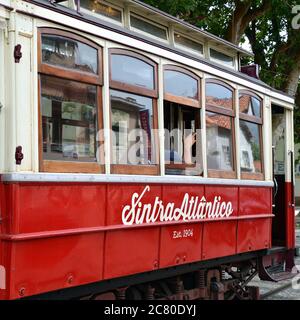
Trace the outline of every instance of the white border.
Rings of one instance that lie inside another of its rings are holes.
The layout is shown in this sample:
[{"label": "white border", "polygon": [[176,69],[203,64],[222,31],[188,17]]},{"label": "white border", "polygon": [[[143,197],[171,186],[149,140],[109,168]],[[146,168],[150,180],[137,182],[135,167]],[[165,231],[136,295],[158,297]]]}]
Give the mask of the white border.
[{"label": "white border", "polygon": [[73,182],[106,183],[137,183],[176,184],[212,185],[244,186],[267,187],[273,187],[273,181],[242,180],[232,179],[222,179],[182,176],[166,176],[162,177],[158,176],[115,175],[97,174],[88,174],[50,173],[8,173],[0,176],[2,181],[7,182]]}]

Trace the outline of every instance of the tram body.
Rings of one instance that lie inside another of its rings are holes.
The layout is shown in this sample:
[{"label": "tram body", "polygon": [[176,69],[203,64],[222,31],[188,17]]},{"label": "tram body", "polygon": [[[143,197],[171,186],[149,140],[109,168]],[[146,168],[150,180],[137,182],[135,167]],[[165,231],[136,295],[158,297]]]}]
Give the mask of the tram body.
[{"label": "tram body", "polygon": [[[243,296],[236,288],[238,281],[245,280],[258,272],[261,278],[276,281],[292,272],[295,243],[293,177],[293,98],[272,89],[260,81],[240,72],[240,55],[247,55],[243,50],[179,21],[137,1],[108,2],[92,11],[86,1],[81,1],[81,9],[71,1],[53,3],[45,0],[27,1],[0,0],[0,173],[0,299],[80,297],[91,297],[119,299],[130,298],[224,298],[227,292]],[[121,122],[134,128],[145,129],[147,145],[134,153],[135,164],[122,163],[121,159],[129,148],[122,136]],[[197,139],[200,143],[199,166],[190,161],[185,137],[165,139],[164,130],[180,128],[197,132]],[[286,268],[276,275],[267,270],[276,264]],[[152,17],[150,33],[146,34],[147,21],[143,17]],[[170,289],[162,293],[158,284],[164,282]],[[97,133],[102,128],[103,144],[98,142]],[[185,159],[178,165],[174,160],[177,156]],[[192,31],[194,41],[184,34]],[[218,290],[212,290],[212,282],[218,284]],[[185,39],[176,45],[176,37]],[[171,163],[165,162],[167,152]]]}]

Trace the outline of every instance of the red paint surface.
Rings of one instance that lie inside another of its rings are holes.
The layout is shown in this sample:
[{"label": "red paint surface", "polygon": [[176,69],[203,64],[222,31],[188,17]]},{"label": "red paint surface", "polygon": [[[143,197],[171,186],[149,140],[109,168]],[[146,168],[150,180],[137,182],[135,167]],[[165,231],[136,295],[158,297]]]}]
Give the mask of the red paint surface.
[{"label": "red paint surface", "polygon": [[286,219],[286,248],[291,249],[295,248],[295,207],[292,205],[295,204],[295,200],[293,198],[293,189],[292,191],[293,186],[291,182],[286,182],[285,185],[286,201],[285,205]]},{"label": "red paint surface", "polygon": [[[143,201],[152,203],[157,195],[165,202],[173,202],[179,207],[185,193],[200,197],[205,196],[208,201],[212,201],[215,195],[220,195],[223,200],[233,202],[233,213],[229,221],[204,221],[140,226],[128,228],[122,224],[121,215],[123,207],[131,203],[131,197],[134,192],[141,193],[145,186],[141,184],[111,184],[89,183],[73,184],[69,183],[11,183],[0,185],[0,204],[3,221],[0,225],[1,236],[0,241],[0,264],[6,267],[6,290],[0,290],[0,298],[19,298],[21,293],[26,296],[72,286],[80,285],[111,278],[197,261],[210,259],[270,247],[271,243],[271,218],[258,218],[263,214],[271,214],[271,188],[237,187],[231,186],[175,185],[151,185],[151,191],[145,194]],[[174,237],[174,234],[183,234],[192,230],[192,236]]]}]

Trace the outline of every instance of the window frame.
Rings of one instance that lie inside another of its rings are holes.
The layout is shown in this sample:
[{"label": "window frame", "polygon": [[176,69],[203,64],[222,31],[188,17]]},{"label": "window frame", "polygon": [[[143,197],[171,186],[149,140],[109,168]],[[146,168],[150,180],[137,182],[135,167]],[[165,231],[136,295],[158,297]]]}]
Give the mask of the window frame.
[{"label": "window frame", "polygon": [[247,90],[239,90],[238,93],[238,98],[239,100],[241,95],[247,95],[251,97],[253,97],[259,100],[260,102],[261,112],[261,116],[259,117],[248,115],[244,113],[240,112],[240,103],[239,106],[239,118],[240,120],[258,125],[259,132],[260,150],[262,172],[259,173],[255,172],[242,172],[241,170],[241,179],[254,180],[264,180],[265,178],[264,165],[264,159],[263,138],[263,118],[264,114],[263,109],[263,98],[251,91]]},{"label": "window frame", "polygon": [[[231,129],[232,148],[231,152],[232,162],[232,170],[210,169],[207,168],[207,173],[208,177],[213,178],[220,178],[237,179],[237,163],[236,156],[237,158],[236,149],[236,143],[235,122],[236,114],[235,110],[236,102],[235,94],[235,90],[232,86],[225,82],[221,80],[213,78],[207,78],[205,82],[205,89],[207,84],[211,83],[223,86],[232,92],[232,99],[233,103],[232,106],[232,110],[222,107],[218,107],[210,105],[206,103],[206,95],[205,98],[205,124],[206,122],[206,112],[210,112],[221,115],[225,116],[230,117]],[[206,160],[207,158],[207,148],[206,150]],[[206,140],[207,138],[207,132],[206,133]],[[207,131],[207,127],[206,130]]]},{"label": "window frame", "polygon": [[[155,160],[155,164],[151,165],[143,165],[121,164],[114,164],[110,163],[111,174],[125,174],[148,175],[160,175],[160,170],[159,139],[157,134],[158,124],[158,65],[151,59],[137,52],[121,48],[111,48],[108,50],[109,56],[109,90],[115,90],[129,93],[150,98],[152,99],[153,124],[152,129],[156,131],[153,136],[154,140]],[[154,70],[153,74],[154,88],[153,90],[129,84],[114,80],[112,80],[112,55],[114,54],[128,56],[138,59],[152,66]],[[109,100],[109,108],[110,112],[109,116],[110,122],[110,129],[112,132],[112,112],[111,97]],[[111,156],[113,152],[113,146],[111,142],[110,149]],[[112,141],[112,136],[110,140]]]},{"label": "window frame", "polygon": [[[194,99],[181,96],[174,95],[166,92],[164,88],[164,100],[165,100],[183,105],[197,108],[201,109],[201,81],[200,77],[199,77],[191,71],[188,70],[182,67],[175,65],[168,64],[163,66],[163,73],[166,71],[175,71],[181,73],[194,79],[198,82],[198,87],[197,85],[198,91],[198,99]],[[163,77],[163,81],[164,83],[164,79]]]},{"label": "window frame", "polygon": [[[201,86],[201,78],[191,71],[183,67],[176,65],[167,64],[163,66],[163,84],[164,82],[164,71],[175,71],[191,77],[197,81],[198,85],[197,84],[198,92],[198,100],[174,95],[166,92],[164,87],[164,99],[162,100],[172,103],[178,104],[182,106],[194,108],[196,112],[199,111],[195,119],[195,124],[197,123],[199,127],[196,129],[201,129],[201,121],[200,112],[202,100],[201,99],[202,95]],[[180,164],[172,163],[166,164],[164,159],[164,165],[166,169],[178,169],[195,168],[197,164],[186,164],[184,163]],[[202,173],[198,176],[203,176],[203,171]],[[203,150],[200,151],[203,152]]]},{"label": "window frame", "polygon": [[[102,47],[81,36],[70,33],[66,31],[53,28],[38,28],[38,111],[39,125],[38,137],[39,143],[39,171],[42,172],[67,173],[104,173],[105,169],[103,153],[99,154],[100,160],[100,164],[98,161],[94,162],[67,161],[55,160],[48,160],[43,158],[43,137],[41,101],[41,95],[42,91],[41,84],[41,76],[49,76],[91,85],[96,86],[96,108],[97,114],[96,129],[96,133],[103,128],[102,92],[103,80]],[[98,74],[77,71],[60,66],[56,66],[45,63],[42,62],[42,35],[48,35],[59,36],[74,40],[95,48],[98,53]],[[101,150],[99,141],[96,145],[96,158],[97,156],[97,149]]]}]

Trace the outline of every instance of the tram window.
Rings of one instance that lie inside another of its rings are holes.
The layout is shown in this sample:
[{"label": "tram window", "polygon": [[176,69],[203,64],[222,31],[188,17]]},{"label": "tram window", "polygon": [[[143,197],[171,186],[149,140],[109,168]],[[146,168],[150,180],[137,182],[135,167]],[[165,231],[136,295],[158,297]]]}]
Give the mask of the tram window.
[{"label": "tram window", "polygon": [[97,88],[93,85],[89,85],[73,81],[61,79],[54,77],[41,75],[41,105],[43,138],[43,159],[48,160],[75,161],[81,161],[96,162],[96,141],[95,136],[97,125],[97,101],[96,97]]},{"label": "tram window", "polygon": [[233,109],[233,98],[232,89],[230,89],[219,83],[209,82],[206,85],[206,105],[213,107],[219,107],[227,109]]},{"label": "tram window", "polygon": [[40,48],[41,52],[39,64],[40,110],[40,170],[54,172],[103,172],[104,166],[100,163],[103,158],[102,152],[98,152],[97,131],[102,128],[101,89],[102,79],[100,65],[98,61],[102,51],[94,44],[77,36],[62,31],[40,28]]},{"label": "tram window", "polygon": [[[240,138],[241,160],[240,158],[241,166],[241,172],[248,172],[261,173],[262,171],[261,147],[260,142],[260,132],[259,125],[257,124],[241,120],[240,121]],[[244,155],[247,154],[247,157]]]},{"label": "tram window", "polygon": [[232,133],[232,121],[231,117],[215,113],[210,112],[206,112],[207,152],[207,159],[208,169],[216,170],[220,170],[233,171],[233,156]]},{"label": "tram window", "polygon": [[229,66],[233,66],[234,64],[234,58],[221,52],[214,49],[210,48],[210,57],[211,59],[221,63]]},{"label": "tram window", "polygon": [[167,32],[167,28],[166,27],[158,26],[158,25],[145,20],[142,18],[137,17],[136,15],[130,14],[130,24],[133,29],[136,29],[143,32],[149,34],[147,35],[153,36],[160,39],[167,40],[168,40]]},{"label": "tram window", "polygon": [[98,54],[96,49],[72,39],[67,38],[56,35],[44,34],[42,36],[42,62],[53,65],[73,69],[79,71],[97,74],[98,72],[97,68],[98,64]]},{"label": "tram window", "polygon": [[186,98],[198,100],[198,81],[194,78],[181,72],[180,72],[173,70],[165,70],[164,75],[164,84],[165,92],[168,94],[173,94],[171,95],[186,97]]},{"label": "tram window", "polygon": [[110,94],[112,126],[112,144],[113,142],[112,158],[113,164],[122,164],[126,165],[130,164],[137,165],[150,165],[155,163],[155,157],[153,143],[154,143],[153,130],[153,123],[152,100],[153,99],[115,90],[111,90]]},{"label": "tram window", "polygon": [[88,0],[80,0],[80,7],[88,10],[92,13],[101,15],[102,16],[113,20],[114,21],[122,23],[122,11],[110,5],[106,4],[99,0],[92,1]]},{"label": "tram window", "polygon": [[110,49],[110,64],[111,68],[110,77],[110,97],[111,117],[112,139],[112,146],[111,169],[112,173],[131,174],[159,174],[158,157],[158,149],[157,136],[154,130],[157,129],[157,65],[149,59],[134,52],[118,49]]},{"label": "tram window", "polygon": [[236,177],[234,143],[234,129],[233,122],[235,113],[233,107],[233,89],[228,85],[218,80],[210,79],[206,83],[206,140],[207,138],[206,146],[207,156],[208,176],[212,177],[231,178]]},{"label": "tram window", "polygon": [[203,54],[203,46],[202,44],[192,40],[177,33],[174,34],[175,45],[179,46],[177,47],[182,47],[190,49],[194,51],[199,54]]},{"label": "tram window", "polygon": [[154,66],[147,63],[143,61],[132,56],[117,54],[111,54],[111,80],[116,81],[152,90],[154,89]]},{"label": "tram window", "polygon": [[240,122],[240,161],[242,178],[249,179],[263,179],[262,134],[262,102],[260,98],[250,92],[242,91],[239,96]]},{"label": "tram window", "polygon": [[202,175],[203,171],[202,162],[202,153],[200,123],[199,84],[199,79],[192,73],[182,68],[168,65],[164,71],[164,85],[165,89],[164,98],[164,117],[165,139],[165,170],[166,174],[175,175]]},{"label": "tram window", "polygon": [[180,105],[176,103],[165,101],[164,106],[165,139],[165,170],[166,174],[175,175],[202,175],[202,154],[200,130],[200,110],[192,107]]}]

